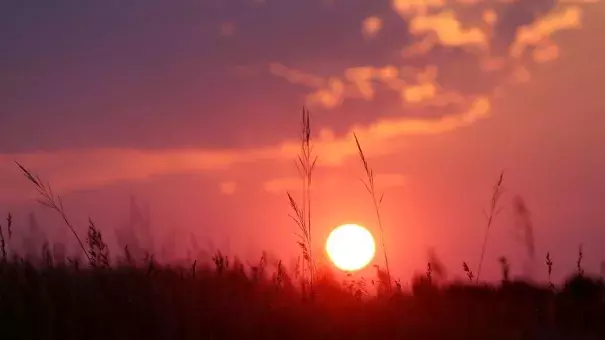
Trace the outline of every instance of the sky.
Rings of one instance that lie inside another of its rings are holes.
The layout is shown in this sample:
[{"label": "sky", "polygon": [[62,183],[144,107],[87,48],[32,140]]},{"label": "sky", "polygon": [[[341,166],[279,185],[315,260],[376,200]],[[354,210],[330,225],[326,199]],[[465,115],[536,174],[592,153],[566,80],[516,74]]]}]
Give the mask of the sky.
[{"label": "sky", "polygon": [[[371,201],[359,179],[364,175],[353,137],[356,133],[376,176],[377,189],[384,195],[381,211],[392,272],[404,280],[426,268],[427,254],[434,251],[448,269],[448,278],[463,277],[462,261],[476,268],[487,222],[483,210],[489,207],[493,185],[504,170],[504,192],[500,202],[502,209],[490,230],[483,276],[497,279],[499,256],[509,257],[513,274],[544,280],[546,273],[544,255],[549,251],[554,263],[553,275],[557,278],[574,270],[579,246],[583,246],[585,271],[598,273],[605,254],[599,242],[605,235],[605,221],[600,213],[605,201],[605,156],[605,104],[600,98],[601,81],[605,80],[605,46],[596,42],[605,29],[605,5],[597,1],[507,0],[182,0],[76,1],[6,0],[0,6],[0,213],[13,212],[18,244],[27,242],[32,211],[49,242],[62,242],[73,248],[77,245],[59,218],[35,202],[36,191],[15,166],[15,159],[42,178],[59,194],[78,231],[85,234],[89,216],[99,227],[117,254],[122,243],[119,230],[128,222],[131,197],[149,210],[153,249],[166,260],[189,256],[199,248],[223,250],[254,262],[264,249],[284,260],[295,258],[297,251],[286,191],[300,198],[300,182],[295,165],[302,107],[311,110],[314,150],[318,158],[312,189],[314,247],[320,250],[330,230],[341,223],[360,223],[378,237],[379,231]],[[521,196],[529,212],[533,236],[520,230],[514,203]],[[373,263],[383,265],[379,255]]]}]

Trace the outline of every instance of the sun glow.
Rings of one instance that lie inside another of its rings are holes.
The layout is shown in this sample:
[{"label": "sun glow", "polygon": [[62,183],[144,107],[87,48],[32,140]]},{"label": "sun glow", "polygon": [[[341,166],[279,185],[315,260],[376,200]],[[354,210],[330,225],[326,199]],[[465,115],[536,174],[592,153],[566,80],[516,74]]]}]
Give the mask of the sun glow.
[{"label": "sun glow", "polygon": [[345,271],[354,271],[359,270],[368,265],[374,256],[375,252],[375,243],[372,234],[365,228],[355,224],[345,224],[334,229],[327,238],[326,245],[326,250],[329,257],[336,267]]}]

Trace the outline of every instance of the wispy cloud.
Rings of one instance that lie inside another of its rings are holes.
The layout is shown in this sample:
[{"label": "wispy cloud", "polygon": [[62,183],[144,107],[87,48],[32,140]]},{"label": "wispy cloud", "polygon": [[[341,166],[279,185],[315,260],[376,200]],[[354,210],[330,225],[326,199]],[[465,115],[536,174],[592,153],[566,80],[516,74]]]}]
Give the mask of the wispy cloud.
[{"label": "wispy cloud", "polygon": [[263,189],[268,192],[274,194],[283,194],[288,191],[297,191],[301,189],[301,182],[300,178],[296,177],[283,177],[281,178],[277,178],[265,181],[263,184]]},{"label": "wispy cloud", "polygon": [[383,26],[383,20],[376,16],[371,16],[369,17],[368,17],[362,21],[362,34],[367,38],[373,38],[379,33]]},{"label": "wispy cloud", "polygon": [[226,21],[221,23],[219,27],[221,36],[226,37],[230,37],[235,35],[237,31],[237,27],[235,23],[231,21]]},{"label": "wispy cloud", "polygon": [[[337,109],[348,100],[374,101],[378,93],[395,92],[399,94],[402,114],[411,108],[423,108],[426,112],[432,107],[441,107],[444,116],[458,110],[462,103],[473,103],[480,97],[488,101],[497,88],[510,84],[510,80],[529,79],[529,74],[525,74],[531,61],[540,63],[556,59],[560,53],[560,47],[552,37],[558,32],[581,27],[582,9],[577,5],[564,5],[554,6],[550,1],[489,3],[481,1],[464,1],[455,6],[450,1],[436,0],[427,1],[391,0],[391,8],[400,18],[408,23],[408,36],[412,39],[402,39],[400,49],[401,57],[399,62],[381,65],[353,65],[344,68],[342,73],[327,74],[314,73],[312,69],[300,70],[275,61],[270,66],[271,73],[293,84],[306,86],[309,90],[306,99],[307,105],[327,109]],[[374,36],[376,31],[385,25],[384,20],[369,16],[361,22],[365,36]],[[529,53],[531,58],[522,58]]]},{"label": "wispy cloud", "polygon": [[581,27],[581,19],[582,11],[580,7],[576,6],[569,6],[556,11],[547,13],[544,17],[537,20],[533,23],[519,28],[517,32],[515,40],[511,47],[510,52],[511,56],[515,58],[520,58],[526,50],[532,47],[542,47],[546,44],[546,48],[552,50],[556,49],[558,52],[558,46],[551,40],[554,33],[564,30],[577,29]]},{"label": "wispy cloud", "polygon": [[[263,188],[265,191],[273,194],[282,195],[286,192],[299,192],[301,189],[301,180],[297,177],[280,177],[278,178],[270,179],[263,182]],[[378,173],[374,175],[377,189],[382,190],[390,188],[394,188],[404,186],[406,183],[406,178],[403,174],[393,173]],[[331,191],[341,189],[343,185],[349,185],[349,183],[343,183],[340,179],[340,177],[326,176],[314,179],[315,187],[320,187],[324,190]]]},{"label": "wispy cloud", "polygon": [[[262,161],[289,162],[295,157],[299,150],[299,140],[293,139],[276,145],[257,148],[216,150],[212,149],[184,149],[144,151],[129,149],[96,149],[38,153],[30,153],[0,156],[0,177],[11,178],[18,174],[14,165],[15,159],[51,182],[57,191],[61,191],[100,187],[117,181],[146,179],[155,176],[184,173],[205,172],[219,173],[235,166]],[[433,120],[404,118],[382,119],[368,126],[353,126],[345,136],[337,137],[326,128],[314,141],[316,153],[321,157],[320,167],[340,166],[346,160],[358,154],[353,140],[353,131],[364,140],[364,147],[373,155],[387,155],[398,151],[399,147],[389,141],[394,137],[405,135],[440,133],[470,124],[476,120],[487,117],[489,113],[490,101],[486,98],[478,98],[467,111]],[[266,184],[265,189],[269,191],[283,187],[284,181],[279,181]],[[17,194],[7,192],[6,195]]]},{"label": "wispy cloud", "polygon": [[412,18],[410,22],[410,32],[416,36],[423,36],[427,34],[434,34],[436,37],[436,43],[446,46],[477,46],[486,49],[488,40],[487,32],[479,27],[464,27],[463,23],[457,18],[454,10],[447,10],[436,14],[417,16]]},{"label": "wispy cloud", "polygon": [[235,193],[237,188],[237,183],[234,181],[226,181],[220,183],[220,190],[222,194],[227,195],[231,195]]}]

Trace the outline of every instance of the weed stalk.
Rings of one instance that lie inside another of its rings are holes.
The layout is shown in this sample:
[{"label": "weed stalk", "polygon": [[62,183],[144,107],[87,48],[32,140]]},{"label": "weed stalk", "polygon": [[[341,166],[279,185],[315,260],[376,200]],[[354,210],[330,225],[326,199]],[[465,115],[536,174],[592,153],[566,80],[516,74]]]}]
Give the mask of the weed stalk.
[{"label": "weed stalk", "polygon": [[[288,197],[293,213],[289,215],[295,222],[299,230],[296,234],[299,237],[297,243],[301,249],[304,262],[309,272],[309,282],[312,294],[313,292],[313,284],[315,273],[315,264],[313,256],[312,243],[311,214],[311,192],[312,174],[316,164],[317,157],[312,155],[313,147],[311,140],[310,113],[303,107],[302,113],[301,136],[301,147],[296,163],[297,169],[302,180],[302,205],[297,204],[290,193],[287,192]],[[303,264],[303,274],[305,267]]]},{"label": "weed stalk", "polygon": [[93,263],[93,259],[85,248],[84,244],[78,235],[74,227],[69,220],[65,212],[60,196],[55,196],[50,185],[51,184],[44,184],[39,177],[34,175],[27,169],[15,160],[15,162],[22,171],[25,177],[32,183],[33,183],[41,197],[38,201],[41,204],[57,212],[71,231],[76,239],[82,250],[90,263]]},{"label": "weed stalk", "polygon": [[388,280],[388,286],[389,292],[391,289],[391,275],[387,253],[384,237],[384,233],[383,229],[381,216],[380,211],[380,205],[382,202],[383,196],[382,194],[378,200],[377,197],[375,187],[373,170],[370,167],[364,153],[359,141],[358,137],[354,134],[355,141],[358,149],[359,155],[363,164],[366,173],[367,179],[367,183],[362,178],[362,182],[370,195],[371,195],[375,212],[377,217],[377,221],[379,226],[381,243],[382,246],[385,264]]},{"label": "weed stalk", "polygon": [[489,213],[483,211],[487,219],[487,225],[485,233],[479,262],[476,277],[476,281],[478,284],[480,276],[485,253],[489,234],[494,218],[501,212],[501,208],[498,207],[498,203],[500,198],[502,194],[503,188],[502,186],[504,177],[504,172],[502,171],[497,182],[494,187],[491,201]]}]

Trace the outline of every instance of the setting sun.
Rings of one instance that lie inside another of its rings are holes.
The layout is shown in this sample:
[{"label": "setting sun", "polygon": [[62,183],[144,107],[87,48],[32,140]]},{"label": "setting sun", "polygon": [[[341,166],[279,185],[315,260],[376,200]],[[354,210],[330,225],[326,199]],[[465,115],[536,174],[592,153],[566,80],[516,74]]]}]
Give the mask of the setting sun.
[{"label": "setting sun", "polygon": [[354,224],[345,224],[334,229],[330,234],[326,242],[326,250],[332,262],[339,268],[346,271],[354,271],[359,270],[366,266],[372,259],[375,253],[375,245],[373,236],[368,230],[361,226]]}]

